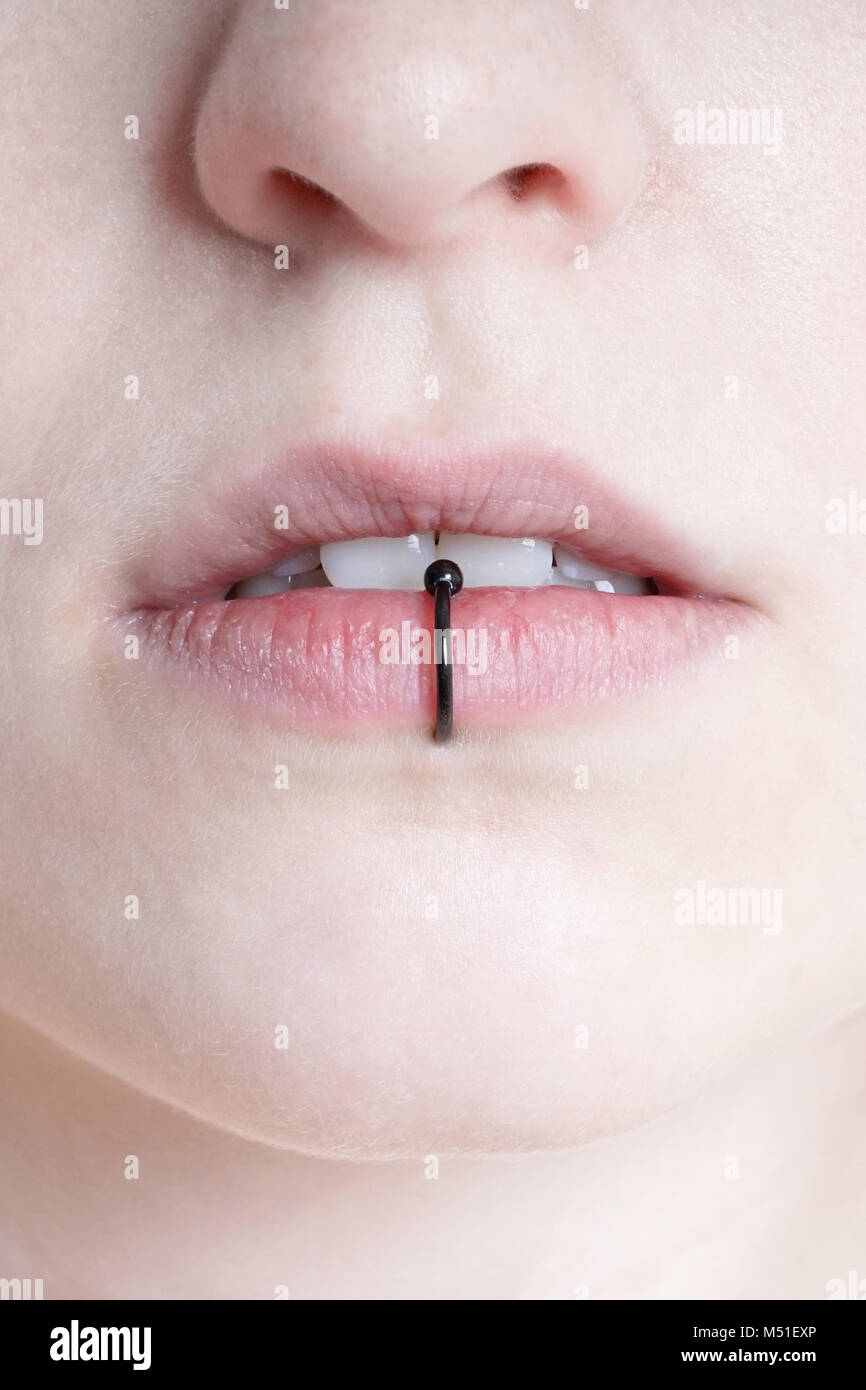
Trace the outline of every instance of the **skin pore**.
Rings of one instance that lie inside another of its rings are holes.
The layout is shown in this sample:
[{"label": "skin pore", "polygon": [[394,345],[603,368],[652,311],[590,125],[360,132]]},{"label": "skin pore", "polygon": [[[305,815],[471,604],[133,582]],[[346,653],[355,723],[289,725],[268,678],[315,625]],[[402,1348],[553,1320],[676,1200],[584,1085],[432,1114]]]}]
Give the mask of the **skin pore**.
[{"label": "skin pore", "polygon": [[[76,7],[11,0],[0,16],[3,498],[44,500],[42,543],[1,536],[0,716],[4,725],[0,946],[0,1275],[44,1277],[47,1297],[301,1298],[826,1297],[827,1282],[864,1267],[865,1212],[854,1157],[862,1152],[866,519],[864,469],[863,7],[850,3],[563,3],[294,0],[288,12],[255,0],[80,0]],[[179,687],[126,656],[116,634],[164,540],[205,515],[213,488],[295,439],[313,437],[460,446],[481,439],[512,449],[535,437],[563,449],[701,555],[709,587],[749,613],[736,645],[655,689],[519,728],[477,727],[439,750],[418,729],[371,727],[330,735]],[[675,905],[702,888],[769,893],[772,921],[684,920]],[[742,144],[729,111],[759,112]],[[724,115],[707,141],[706,108]]]}]

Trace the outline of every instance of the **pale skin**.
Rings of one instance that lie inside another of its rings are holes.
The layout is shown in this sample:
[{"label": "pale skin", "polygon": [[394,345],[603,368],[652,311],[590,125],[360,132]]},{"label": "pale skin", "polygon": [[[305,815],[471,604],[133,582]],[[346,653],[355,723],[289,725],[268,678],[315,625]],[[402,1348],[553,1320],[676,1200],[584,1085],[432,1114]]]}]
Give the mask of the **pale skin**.
[{"label": "pale skin", "polygon": [[[866,1271],[862,1155],[866,523],[864,466],[863,8],[853,4],[594,3],[296,3],[285,13],[259,0],[176,0],[36,6],[15,0],[0,14],[0,308],[4,364],[2,497],[45,499],[43,543],[0,537],[2,719],[0,1277],[42,1277],[47,1298],[827,1298],[829,1282]],[[532,728],[475,730],[441,757],[415,730],[378,728],[335,739],[163,683],[109,647],[105,621],[129,574],[214,478],[257,447],[265,426],[289,437],[324,421],[393,438],[533,430],[565,442],[704,553],[719,590],[751,608],[757,621],[714,671]],[[782,112],[780,146],[679,144],[674,113],[699,105]],[[780,892],[774,923],[689,925],[674,916],[675,893],[701,883]],[[555,169],[516,201],[504,192],[507,170],[544,161]],[[266,182],[273,167],[294,170],[331,196]],[[291,245],[294,269],[277,271],[273,247]]]}]

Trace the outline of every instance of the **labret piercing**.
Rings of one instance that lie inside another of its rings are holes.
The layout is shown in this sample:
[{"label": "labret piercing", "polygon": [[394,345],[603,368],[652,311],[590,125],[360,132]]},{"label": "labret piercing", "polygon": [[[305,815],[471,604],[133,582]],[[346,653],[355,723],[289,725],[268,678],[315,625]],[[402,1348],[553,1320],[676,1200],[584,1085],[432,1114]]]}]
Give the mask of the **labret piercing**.
[{"label": "labret piercing", "polygon": [[441,743],[448,741],[451,735],[453,720],[453,667],[450,613],[452,597],[461,591],[463,584],[462,572],[457,564],[446,559],[439,559],[430,564],[425,571],[424,580],[425,590],[434,597],[434,629],[441,634],[441,658],[436,664],[437,713],[433,736],[435,741]]}]

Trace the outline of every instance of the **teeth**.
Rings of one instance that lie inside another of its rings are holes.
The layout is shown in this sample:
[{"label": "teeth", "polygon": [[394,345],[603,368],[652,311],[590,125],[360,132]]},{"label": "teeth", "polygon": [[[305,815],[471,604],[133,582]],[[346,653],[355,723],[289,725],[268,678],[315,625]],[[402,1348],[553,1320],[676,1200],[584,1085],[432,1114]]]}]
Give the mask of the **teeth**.
[{"label": "teeth", "polygon": [[321,564],[319,547],[315,546],[302,550],[291,555],[273,570],[273,574],[279,577],[299,575],[306,572],[316,570]]},{"label": "teeth", "polygon": [[569,584],[580,587],[591,587],[604,592],[627,594],[646,594],[649,590],[647,581],[635,575],[622,573],[602,568],[587,561],[578,554],[560,545],[555,545],[553,554],[556,560],[556,568],[552,574],[550,582],[554,584]]},{"label": "teeth", "polygon": [[235,587],[234,596],[241,598],[261,597],[286,591],[290,588],[309,587],[325,582],[320,568],[319,547],[310,547],[290,555],[271,571],[256,575],[240,583]]},{"label": "teeth", "polygon": [[533,538],[520,538],[514,539],[462,534],[456,535],[442,532],[440,536],[437,549],[439,557],[454,561],[461,569],[465,587],[509,586],[514,587],[536,587],[548,583],[552,568],[553,548],[551,542]]},{"label": "teeth", "polygon": [[273,572],[256,575],[236,585],[233,591],[233,596],[240,598],[251,598],[262,597],[286,591],[291,585],[291,577],[279,577]]},{"label": "teeth", "polygon": [[312,571],[308,571],[292,576],[290,586],[292,590],[320,587],[331,587],[323,570],[320,566]]},{"label": "teeth", "polygon": [[336,588],[423,590],[425,570],[436,557],[433,532],[394,539],[365,538],[344,542],[324,544],[321,548],[321,563],[327,577]]},{"label": "teeth", "polygon": [[423,590],[425,569],[436,558],[448,558],[460,566],[466,588],[500,586],[522,588],[549,585],[576,587],[612,593],[642,595],[650,592],[649,582],[639,577],[596,566],[566,547],[538,538],[509,538],[433,532],[393,539],[372,537],[305,548],[288,556],[273,570],[242,581],[231,592],[232,597],[249,598],[281,593],[289,589],[333,586],[348,589]]}]

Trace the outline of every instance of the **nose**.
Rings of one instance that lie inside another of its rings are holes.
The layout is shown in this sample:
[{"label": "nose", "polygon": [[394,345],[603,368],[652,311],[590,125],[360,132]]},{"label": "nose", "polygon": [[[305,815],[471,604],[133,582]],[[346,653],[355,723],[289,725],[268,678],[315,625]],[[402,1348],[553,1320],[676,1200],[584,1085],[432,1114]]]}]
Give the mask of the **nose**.
[{"label": "nose", "polygon": [[195,143],[198,180],[203,196],[220,220],[243,237],[310,256],[348,237],[405,249],[525,233],[569,246],[596,238],[629,204],[640,182],[643,166],[642,141],[625,82],[611,70],[583,12],[559,0],[496,0],[470,5],[461,0],[366,0],[292,0],[287,10],[265,0],[240,0],[199,104]]}]

